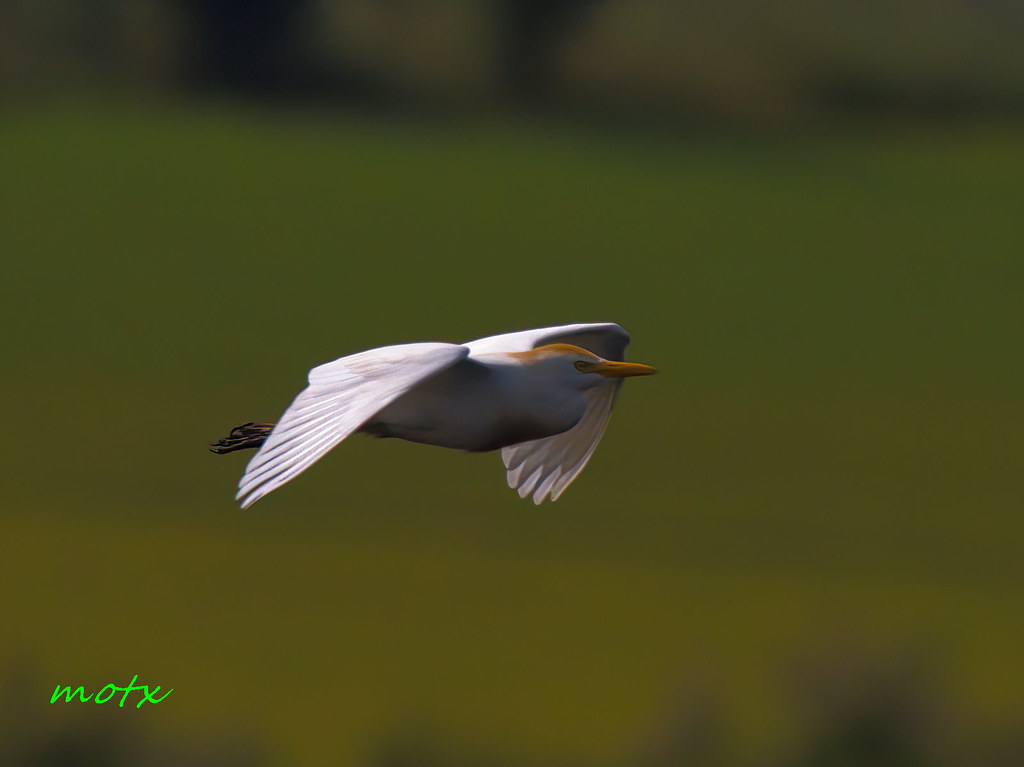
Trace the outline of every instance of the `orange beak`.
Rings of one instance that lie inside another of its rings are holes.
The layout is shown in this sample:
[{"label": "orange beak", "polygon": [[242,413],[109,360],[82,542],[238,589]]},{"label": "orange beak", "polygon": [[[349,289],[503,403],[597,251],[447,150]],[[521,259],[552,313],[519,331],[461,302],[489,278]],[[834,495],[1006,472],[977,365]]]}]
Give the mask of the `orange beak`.
[{"label": "orange beak", "polygon": [[657,372],[655,368],[642,364],[625,362],[603,361],[594,365],[594,371],[607,378],[622,378],[627,377],[651,375]]}]

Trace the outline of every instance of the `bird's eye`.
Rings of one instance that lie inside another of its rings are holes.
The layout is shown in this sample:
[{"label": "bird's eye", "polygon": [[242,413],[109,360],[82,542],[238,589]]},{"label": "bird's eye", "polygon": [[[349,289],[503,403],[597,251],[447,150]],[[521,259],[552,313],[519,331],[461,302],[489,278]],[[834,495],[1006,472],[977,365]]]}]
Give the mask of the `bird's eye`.
[{"label": "bird's eye", "polygon": [[586,372],[589,366],[588,362],[581,360],[575,362],[575,368],[582,372]]}]

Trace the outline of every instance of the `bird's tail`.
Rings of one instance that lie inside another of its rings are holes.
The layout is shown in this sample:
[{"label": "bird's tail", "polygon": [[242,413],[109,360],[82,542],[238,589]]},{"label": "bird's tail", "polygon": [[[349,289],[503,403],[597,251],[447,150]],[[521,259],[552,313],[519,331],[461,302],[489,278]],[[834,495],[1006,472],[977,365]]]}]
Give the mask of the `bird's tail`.
[{"label": "bird's tail", "polygon": [[260,448],[275,425],[271,423],[261,423],[249,422],[232,429],[228,436],[210,445],[210,451],[219,454],[224,454],[239,450]]}]

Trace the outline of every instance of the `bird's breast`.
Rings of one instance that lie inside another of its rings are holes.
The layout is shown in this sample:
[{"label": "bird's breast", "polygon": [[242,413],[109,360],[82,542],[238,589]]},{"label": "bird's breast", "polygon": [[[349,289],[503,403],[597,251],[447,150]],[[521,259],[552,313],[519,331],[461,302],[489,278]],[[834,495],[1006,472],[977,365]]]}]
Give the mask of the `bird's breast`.
[{"label": "bird's breast", "polygon": [[409,441],[471,451],[486,451],[554,435],[572,428],[582,417],[586,404],[579,392],[533,385],[520,370],[493,369],[467,361],[418,384],[382,410],[363,427],[363,431],[376,436],[397,438]]}]

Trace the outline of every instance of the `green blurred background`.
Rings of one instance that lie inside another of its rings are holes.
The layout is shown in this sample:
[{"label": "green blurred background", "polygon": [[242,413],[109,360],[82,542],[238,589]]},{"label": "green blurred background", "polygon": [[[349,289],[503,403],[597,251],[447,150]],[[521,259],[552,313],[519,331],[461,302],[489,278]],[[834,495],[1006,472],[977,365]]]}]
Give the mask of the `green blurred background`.
[{"label": "green blurred background", "polygon": [[[6,764],[153,764],[658,767],[679,766],[1015,765],[1024,762],[1024,662],[1021,357],[1024,61],[1013,39],[1023,20],[1014,3],[815,3],[752,4],[416,2],[277,3],[153,2],[11,3],[0,8],[0,217],[4,502],[0,572],[0,759]],[[558,504],[535,507],[506,488],[500,458],[357,437],[248,511],[231,501],[247,456],[213,457],[205,447],[241,421],[277,419],[313,365],[373,346],[417,340],[459,340],[549,324],[609,320],[633,333],[629,356],[663,372],[626,385],[609,430],[587,469]],[[48,703],[55,684],[126,685],[134,675],[175,692],[146,709]]]}]

